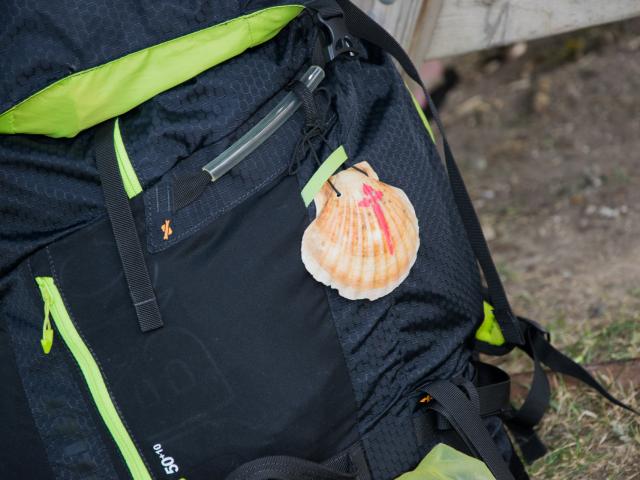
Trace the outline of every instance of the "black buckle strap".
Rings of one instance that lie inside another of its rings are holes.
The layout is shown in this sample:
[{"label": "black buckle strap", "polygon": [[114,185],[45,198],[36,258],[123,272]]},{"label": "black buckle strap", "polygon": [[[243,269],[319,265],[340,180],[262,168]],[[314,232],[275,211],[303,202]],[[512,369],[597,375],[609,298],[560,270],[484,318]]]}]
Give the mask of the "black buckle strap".
[{"label": "black buckle strap", "polygon": [[519,319],[531,333],[532,342],[531,347],[541,362],[551,370],[555,372],[570,376],[589,386],[595,390],[609,401],[614,404],[638,415],[640,415],[638,411],[629,406],[612,396],[585,368],[562,353],[551,344],[549,334],[536,323],[520,316]]},{"label": "black buckle strap", "polygon": [[140,329],[145,332],[164,326],[146,265],[128,197],[125,192],[117,161],[113,139],[114,121],[109,121],[98,127],[96,134],[96,161],[100,176],[105,203],[129,290],[137,316]]},{"label": "black buckle strap", "polygon": [[[474,371],[473,384],[475,388],[475,396],[478,401],[477,405],[470,397],[468,384],[463,388],[470,399],[471,409],[476,412],[482,418],[493,416],[499,416],[503,417],[512,410],[510,403],[510,380],[509,375],[498,367],[480,362],[474,362]],[[421,401],[426,403],[427,409],[419,409],[413,417],[413,423],[417,439],[418,445],[423,445],[434,438],[440,438],[450,446],[473,455],[475,450],[469,446],[468,440],[458,433],[444,414],[444,407],[440,406],[430,408],[432,399],[423,397]],[[518,456],[514,453],[511,457],[508,469],[517,480],[528,480],[528,476]],[[464,382],[459,379],[451,382],[462,386]],[[421,387],[418,391],[425,390]]]},{"label": "black buckle strap", "polygon": [[556,349],[550,342],[550,334],[534,321],[525,318],[519,317],[522,329],[525,333],[526,344],[520,348],[534,361],[534,372],[531,386],[523,404],[519,409],[515,409],[506,417],[505,422],[511,431],[522,452],[525,462],[530,463],[543,456],[547,450],[536,434],[534,429],[540,422],[550,403],[550,387],[548,379],[542,365],[546,366],[552,371],[570,376],[591,387],[612,403],[636,414],[640,413],[614,397],[583,367]]},{"label": "black buckle strap", "polygon": [[227,476],[225,480],[371,480],[370,474],[365,455],[361,444],[357,443],[347,450],[333,457],[322,464],[290,456],[275,456],[263,457],[243,464]]},{"label": "black buckle strap", "polygon": [[345,53],[351,56],[356,55],[355,43],[348,30],[342,10],[335,0],[314,0],[307,4],[307,7],[315,11],[322,35],[324,38],[322,43],[323,47],[323,62],[327,63],[333,60],[338,56]]},{"label": "black buckle strap", "polygon": [[[473,409],[483,418],[496,415],[503,415],[511,410],[510,399],[510,380],[509,375],[498,367],[480,362],[474,362],[474,377],[472,381],[457,379],[453,379],[452,383],[463,389],[473,405]],[[427,417],[420,412],[414,418],[414,425],[419,444],[423,444],[428,439],[433,436],[433,428],[443,431],[451,429],[451,425],[444,417],[438,416],[433,425]]]},{"label": "black buckle strap", "polygon": [[501,369],[493,365],[487,364],[480,362],[474,362],[475,372],[473,382],[476,387],[479,397],[480,406],[479,407],[480,415],[483,416],[501,415],[510,409],[510,392],[511,384],[509,375]]},{"label": "black buckle strap", "polygon": [[547,454],[547,448],[536,433],[534,429],[540,422],[549,405],[550,399],[550,386],[546,375],[542,367],[538,353],[533,346],[533,336],[542,335],[548,338],[548,333],[536,324],[531,323],[531,325],[523,325],[525,344],[522,348],[532,359],[534,364],[534,372],[531,387],[524,402],[519,409],[513,409],[505,418],[505,422],[519,447],[525,462],[529,464]]},{"label": "black buckle strap", "polygon": [[[468,449],[485,463],[497,480],[514,480],[514,477],[483,422],[480,413],[478,403],[464,393],[462,388],[450,381],[440,380],[421,387],[420,392],[429,395],[430,399],[426,404],[426,408],[435,411],[445,419],[464,441]],[[469,388],[468,384],[465,389]]]},{"label": "black buckle strap", "polygon": [[341,473],[317,463],[295,457],[283,456],[272,456],[258,459],[244,464],[229,475],[226,480],[356,480],[355,474]]}]

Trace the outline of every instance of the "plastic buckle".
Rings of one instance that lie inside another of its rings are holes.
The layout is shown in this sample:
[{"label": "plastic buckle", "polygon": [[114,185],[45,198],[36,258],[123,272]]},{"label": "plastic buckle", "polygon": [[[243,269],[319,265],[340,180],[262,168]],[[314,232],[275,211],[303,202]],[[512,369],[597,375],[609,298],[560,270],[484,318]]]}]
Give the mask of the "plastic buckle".
[{"label": "plastic buckle", "polygon": [[357,52],[354,39],[349,33],[346,26],[343,13],[335,9],[317,9],[317,18],[321,25],[322,31],[325,37],[326,44],[325,47],[325,58],[327,62],[334,60],[337,56],[346,53],[351,56],[355,56]]},{"label": "plastic buckle", "polygon": [[543,335],[548,342],[550,339],[550,335],[549,331],[542,326],[542,325],[535,321],[527,318],[518,316],[517,318],[522,326],[524,326],[523,331],[526,331],[526,329],[532,329],[537,333]]}]

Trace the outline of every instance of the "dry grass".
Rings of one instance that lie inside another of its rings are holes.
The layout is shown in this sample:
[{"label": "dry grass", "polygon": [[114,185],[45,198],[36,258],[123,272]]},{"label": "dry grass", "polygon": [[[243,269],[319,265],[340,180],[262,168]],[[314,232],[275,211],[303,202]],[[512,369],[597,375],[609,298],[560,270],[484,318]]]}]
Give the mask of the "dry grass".
[{"label": "dry grass", "polygon": [[[496,261],[516,311],[540,322],[550,330],[555,345],[584,364],[640,358],[640,153],[640,55],[640,19],[531,43],[525,56],[488,70],[480,61],[486,53],[455,60],[463,80],[448,99],[443,112],[450,140],[462,167]],[[540,428],[540,435],[549,447],[549,454],[529,467],[532,478],[546,480],[640,479],[640,420],[587,389],[560,382],[553,391],[552,405]],[[600,378],[615,396],[640,409],[640,378]],[[522,355],[511,355],[499,363],[510,372],[530,372],[532,363]],[[537,101],[541,95],[547,97],[543,105]]]},{"label": "dry grass", "polygon": [[[559,376],[554,376],[551,405],[539,429],[540,436],[549,448],[550,453],[527,468],[533,479],[556,480],[571,478],[575,479],[640,480],[640,418],[608,402],[595,392],[581,385],[568,384]],[[637,312],[632,318],[622,316],[617,320],[605,319],[604,324],[563,349],[576,360],[580,358],[590,364],[616,359],[630,359],[640,357],[640,331]],[[596,376],[618,399],[640,411],[640,391],[637,378],[629,377],[615,378],[602,373]],[[530,361],[523,355],[514,355],[502,362],[502,367],[512,371],[529,371],[531,367]],[[568,336],[569,332],[566,328],[564,333]]]},{"label": "dry grass", "polygon": [[[619,408],[614,408],[595,393],[583,388],[561,384],[554,390],[551,408],[540,429],[540,435],[548,444],[550,451],[546,456],[533,464],[529,469],[532,478],[552,480],[579,479],[593,479],[630,480],[640,477],[640,423],[634,415]],[[636,409],[640,408],[640,398],[634,384],[625,386],[614,384],[611,388],[612,393]]]}]

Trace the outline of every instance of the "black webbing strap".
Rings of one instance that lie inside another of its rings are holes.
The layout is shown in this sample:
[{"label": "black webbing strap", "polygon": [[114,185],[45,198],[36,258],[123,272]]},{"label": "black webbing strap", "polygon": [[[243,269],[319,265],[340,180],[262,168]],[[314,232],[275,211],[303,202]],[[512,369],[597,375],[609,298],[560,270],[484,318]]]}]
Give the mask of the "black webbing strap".
[{"label": "black webbing strap", "polygon": [[480,404],[479,408],[481,416],[500,415],[509,409],[511,384],[509,375],[505,372],[496,366],[480,362],[474,362],[475,372],[473,383],[476,387]]},{"label": "black webbing strap", "polygon": [[539,354],[533,346],[533,338],[536,334],[534,329],[526,325],[522,325],[526,342],[522,349],[533,360],[534,368],[531,387],[523,403],[519,409],[515,409],[505,417],[505,422],[519,447],[526,463],[530,464],[547,453],[547,448],[536,433],[534,429],[541,421],[549,405],[550,399],[550,386],[540,360]]},{"label": "black webbing strap", "polygon": [[509,443],[510,449],[512,452],[511,457],[509,463],[509,468],[516,480],[531,480],[522,461],[516,451],[511,440],[507,434],[506,437]]},{"label": "black webbing strap", "polygon": [[96,161],[101,180],[105,203],[129,290],[137,316],[140,329],[145,332],[162,327],[163,323],[144,258],[128,197],[125,191],[118,165],[113,140],[114,121],[108,121],[97,128],[96,135]]},{"label": "black webbing strap", "polygon": [[520,348],[530,356],[534,364],[534,372],[531,386],[525,400],[520,408],[511,412],[506,419],[507,424],[520,448],[526,462],[530,463],[541,457],[546,453],[546,449],[533,429],[541,420],[550,403],[550,386],[542,365],[546,366],[552,371],[570,376],[594,389],[601,395],[614,404],[634,413],[639,413],[614,397],[583,367],[559,351],[550,343],[549,334],[533,321],[520,317],[521,327],[525,334],[526,344]]},{"label": "black webbing strap", "polygon": [[243,464],[227,476],[225,480],[370,480],[371,478],[362,447],[359,443],[346,451],[321,464],[311,461],[289,456],[272,456],[260,458]]},{"label": "black webbing strap", "polygon": [[[459,379],[453,379],[452,383],[464,389],[472,404],[473,408],[482,418],[504,414],[511,411],[510,396],[510,380],[509,375],[498,367],[480,362],[474,362],[475,372],[471,388]],[[443,417],[426,415],[424,411],[420,409],[413,419],[414,428],[419,446],[434,438],[435,433],[452,429],[451,424]]]},{"label": "black webbing strap", "polygon": [[436,108],[419,74],[408,55],[390,34],[356,6],[350,0],[336,0],[343,10],[348,31],[354,36],[373,44],[386,51],[396,59],[411,78],[422,87],[430,109],[442,138],[445,161],[454,198],[473,251],[484,275],[496,318],[506,341],[513,345],[522,345],[524,340],[515,316],[512,311],[498,273],[493,261],[476,213],[451,150]]},{"label": "black webbing strap", "polygon": [[226,480],[355,480],[357,477],[353,474],[346,474],[338,472],[320,464],[295,457],[283,456],[271,456],[257,459],[242,465],[228,476]]},{"label": "black webbing strap", "polygon": [[515,480],[508,466],[483,422],[478,410],[474,408],[474,404],[463,392],[460,387],[449,381],[440,380],[424,386],[420,390],[430,396],[431,400],[427,404],[427,408],[435,411],[446,419],[453,428],[464,441],[471,452],[483,461],[497,480]]},{"label": "black webbing strap", "polygon": [[545,365],[552,371],[570,376],[589,386],[597,391],[601,395],[614,404],[636,414],[640,414],[638,411],[630,407],[614,397],[582,366],[556,349],[550,342],[549,335],[535,323],[531,320],[519,317],[524,329],[525,327],[530,333],[532,349],[541,362]]},{"label": "black webbing strap", "polygon": [[305,128],[307,129],[319,127],[321,122],[317,106],[313,92],[303,83],[298,80],[291,84],[291,90],[298,98],[301,102],[305,117]]}]

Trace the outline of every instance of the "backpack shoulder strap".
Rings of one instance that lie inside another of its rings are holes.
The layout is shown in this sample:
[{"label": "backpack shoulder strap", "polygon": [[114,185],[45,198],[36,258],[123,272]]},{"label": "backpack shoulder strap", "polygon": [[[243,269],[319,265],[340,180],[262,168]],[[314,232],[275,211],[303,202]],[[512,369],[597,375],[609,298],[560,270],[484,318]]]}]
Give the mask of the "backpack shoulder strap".
[{"label": "backpack shoulder strap", "polygon": [[478,218],[449,144],[436,108],[412,61],[403,49],[391,35],[349,0],[337,0],[344,13],[344,19],[349,33],[386,51],[396,59],[411,78],[422,87],[442,139],[445,162],[454,199],[473,251],[486,280],[489,295],[496,317],[506,341],[510,345],[524,345],[524,339],[517,320],[513,313],[500,278],[492,258]]}]

